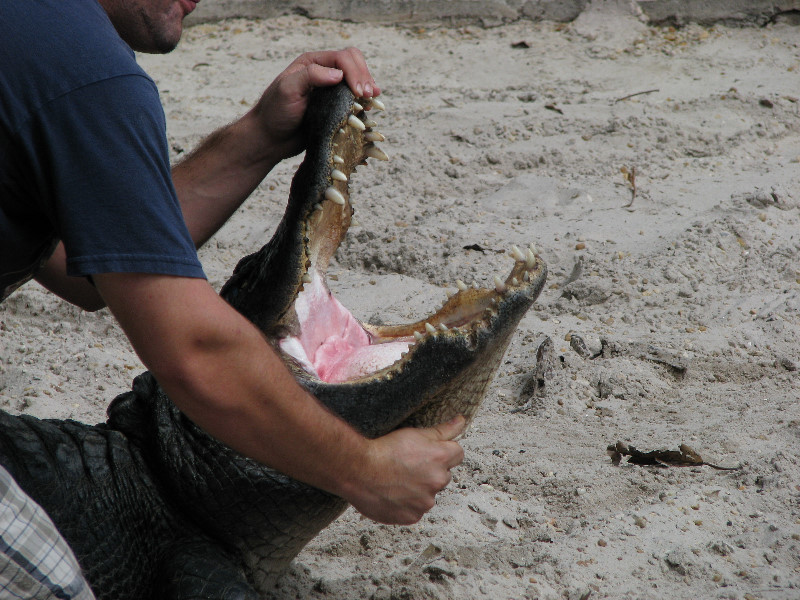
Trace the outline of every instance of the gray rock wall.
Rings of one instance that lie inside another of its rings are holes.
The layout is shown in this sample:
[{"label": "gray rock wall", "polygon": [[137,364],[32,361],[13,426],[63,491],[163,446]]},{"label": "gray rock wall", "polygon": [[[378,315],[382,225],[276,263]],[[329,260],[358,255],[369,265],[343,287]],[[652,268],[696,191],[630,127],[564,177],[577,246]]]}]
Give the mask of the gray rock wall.
[{"label": "gray rock wall", "polygon": [[[188,20],[189,24],[235,17],[268,18],[289,14],[301,14],[311,17],[360,22],[413,24],[436,21],[454,24],[473,23],[492,25],[519,19],[571,21],[587,8],[602,10],[605,4],[619,8],[620,0],[288,0],[203,0]],[[800,0],[625,0],[628,10],[653,23],[667,22],[680,24],[688,22],[711,23],[718,22],[761,25],[787,12],[796,22],[800,9]]]}]

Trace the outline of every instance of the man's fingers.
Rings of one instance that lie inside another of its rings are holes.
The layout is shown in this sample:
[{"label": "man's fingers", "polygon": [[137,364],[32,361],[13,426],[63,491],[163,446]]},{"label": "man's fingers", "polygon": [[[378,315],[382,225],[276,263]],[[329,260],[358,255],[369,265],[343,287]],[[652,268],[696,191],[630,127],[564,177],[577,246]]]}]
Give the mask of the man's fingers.
[{"label": "man's fingers", "polygon": [[380,94],[380,90],[371,75],[361,51],[353,47],[342,50],[313,52],[305,54],[301,58],[306,65],[315,64],[325,67],[338,69],[343,72],[345,80],[350,88],[357,97],[372,97]]}]

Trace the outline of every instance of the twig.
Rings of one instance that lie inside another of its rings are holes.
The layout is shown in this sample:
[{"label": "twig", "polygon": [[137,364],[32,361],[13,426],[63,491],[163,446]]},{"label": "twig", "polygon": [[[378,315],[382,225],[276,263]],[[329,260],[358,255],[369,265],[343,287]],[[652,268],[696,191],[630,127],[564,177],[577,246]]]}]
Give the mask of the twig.
[{"label": "twig", "polygon": [[633,93],[628,95],[617,99],[613,102],[615,103],[629,99],[637,96],[657,92],[661,89],[652,89]]},{"label": "twig", "polygon": [[632,194],[631,199],[627,207],[629,208],[632,206],[636,196],[636,183],[635,179],[636,175],[636,167],[632,165],[631,169],[629,179]]},{"label": "twig", "polygon": [[607,452],[615,465],[619,464],[623,456],[628,456],[628,463],[638,465],[662,467],[696,467],[707,466],[716,470],[728,471],[737,470],[742,467],[725,467],[708,463],[694,450],[686,444],[681,444],[678,451],[663,450],[641,451],[620,441],[607,447]]},{"label": "twig", "polygon": [[629,171],[627,167],[623,166],[620,170],[624,178],[630,187],[632,196],[630,201],[626,208],[630,208],[632,206],[636,196],[636,183],[635,179],[636,175],[636,169],[633,165]]}]

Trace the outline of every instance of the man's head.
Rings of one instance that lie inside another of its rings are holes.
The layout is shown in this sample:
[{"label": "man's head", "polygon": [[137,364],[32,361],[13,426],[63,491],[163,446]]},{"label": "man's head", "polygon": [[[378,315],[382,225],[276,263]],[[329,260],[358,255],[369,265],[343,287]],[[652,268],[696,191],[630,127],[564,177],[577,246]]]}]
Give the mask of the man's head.
[{"label": "man's head", "polygon": [[136,51],[150,53],[167,53],[175,48],[181,37],[184,17],[194,10],[199,0],[98,0],[107,13],[112,23],[123,40]]}]

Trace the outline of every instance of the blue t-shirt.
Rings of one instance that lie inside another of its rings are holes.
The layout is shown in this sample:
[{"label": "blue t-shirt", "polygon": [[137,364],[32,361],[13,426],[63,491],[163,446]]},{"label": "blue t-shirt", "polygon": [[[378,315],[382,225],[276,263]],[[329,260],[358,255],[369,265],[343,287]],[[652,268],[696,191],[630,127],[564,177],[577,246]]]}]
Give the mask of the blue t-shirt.
[{"label": "blue t-shirt", "polygon": [[134,54],[117,33],[105,12],[95,0],[1,0],[0,5],[0,300],[32,275],[60,239],[65,243],[68,274],[80,277],[105,272],[142,272],[194,277],[205,277],[182,215],[171,177],[165,120],[155,83],[136,63]]}]

